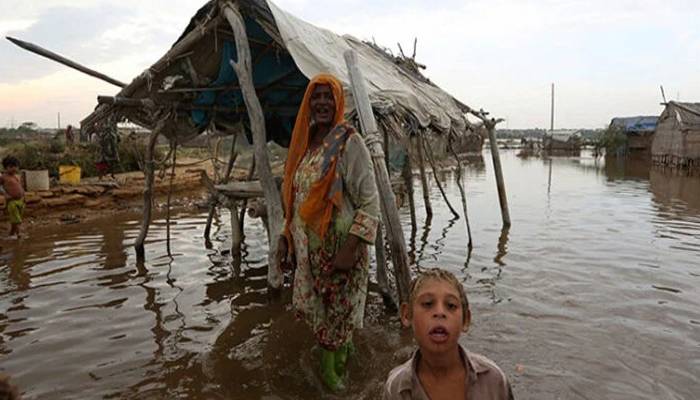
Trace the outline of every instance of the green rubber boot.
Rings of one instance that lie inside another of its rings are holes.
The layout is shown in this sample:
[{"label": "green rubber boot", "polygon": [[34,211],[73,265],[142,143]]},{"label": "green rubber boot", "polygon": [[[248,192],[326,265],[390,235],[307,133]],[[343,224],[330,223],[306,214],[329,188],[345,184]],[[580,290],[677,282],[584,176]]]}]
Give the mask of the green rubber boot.
[{"label": "green rubber boot", "polygon": [[346,343],[339,348],[335,353],[335,370],[337,375],[341,377],[345,375],[347,362],[349,355],[350,348],[349,347],[349,343]]},{"label": "green rubber boot", "polygon": [[321,376],[324,383],[331,391],[336,392],[344,390],[345,388],[341,377],[339,377],[336,371],[336,357],[339,351],[335,352],[329,351],[325,349],[321,349]]}]

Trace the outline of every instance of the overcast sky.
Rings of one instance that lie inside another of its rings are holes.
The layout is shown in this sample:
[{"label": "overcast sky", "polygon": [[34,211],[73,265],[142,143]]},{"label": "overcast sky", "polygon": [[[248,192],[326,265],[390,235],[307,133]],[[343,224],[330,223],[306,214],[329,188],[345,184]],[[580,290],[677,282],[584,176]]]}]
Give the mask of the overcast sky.
[{"label": "overcast sky", "polygon": [[[448,92],[470,106],[484,109],[507,120],[503,127],[516,128],[549,127],[550,85],[556,83],[556,128],[597,128],[605,126],[613,116],[659,115],[660,84],[664,84],[667,98],[700,102],[700,1],[648,0],[529,1],[523,0],[407,0],[399,1],[343,0],[276,0],[277,5],[303,19],[341,34],[349,33],[361,39],[375,39],[377,43],[396,50],[399,41],[406,51],[418,36],[417,61],[427,65],[426,75]],[[127,83],[166,52],[204,1],[186,0],[0,0],[0,33],[36,43]],[[117,88],[25,51],[3,39],[0,43],[0,127],[32,120],[45,127],[55,127],[60,111],[63,125],[76,123],[94,109],[97,94],[116,94]]]}]

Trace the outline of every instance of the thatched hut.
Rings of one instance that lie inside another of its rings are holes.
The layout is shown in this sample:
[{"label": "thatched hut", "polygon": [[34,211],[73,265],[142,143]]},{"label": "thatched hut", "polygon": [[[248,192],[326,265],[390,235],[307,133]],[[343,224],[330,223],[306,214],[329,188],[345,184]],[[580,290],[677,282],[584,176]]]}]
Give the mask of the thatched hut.
[{"label": "thatched hut", "polygon": [[564,151],[565,152],[573,152],[580,151],[581,145],[581,135],[580,131],[576,130],[559,129],[551,131],[544,135],[543,140],[543,150],[550,152]]},{"label": "thatched hut", "polygon": [[692,169],[700,169],[700,103],[683,103],[671,101],[665,105],[665,109],[660,115],[651,148],[653,163],[661,165]]},{"label": "thatched hut", "polygon": [[[425,142],[441,136],[445,143],[461,143],[456,138],[470,134],[472,130],[465,114],[472,113],[493,128],[499,121],[486,117],[487,113],[469,108],[438,87],[420,73],[421,66],[414,57],[396,56],[372,43],[364,42],[350,36],[341,36],[303,21],[284,11],[268,0],[210,0],[196,13],[181,36],[167,53],[114,96],[100,96],[98,108],[82,121],[82,129],[91,130],[111,119],[127,120],[152,130],[148,149],[154,148],[158,135],[165,135],[173,145],[186,142],[204,133],[228,134],[245,133],[252,136],[255,146],[256,170],[264,190],[270,233],[279,231],[282,216],[278,189],[275,188],[264,146],[266,141],[274,140],[283,145],[288,143],[302,97],[310,78],[321,72],[332,73],[341,80],[346,88],[346,115],[350,121],[357,118],[356,103],[352,97],[349,73],[344,55],[350,50],[356,55],[357,65],[364,78],[371,107],[386,148],[392,138],[406,148],[415,147],[422,165],[421,151],[432,150]],[[143,243],[148,230],[151,202],[149,187],[153,174],[153,161],[147,153],[143,224],[136,246],[137,254],[143,256]],[[421,169],[425,188],[425,172]]]},{"label": "thatched hut", "polygon": [[626,152],[639,153],[650,152],[651,146],[658,120],[658,116],[637,116],[633,117],[617,117],[612,119],[608,129],[623,133],[626,137]]}]

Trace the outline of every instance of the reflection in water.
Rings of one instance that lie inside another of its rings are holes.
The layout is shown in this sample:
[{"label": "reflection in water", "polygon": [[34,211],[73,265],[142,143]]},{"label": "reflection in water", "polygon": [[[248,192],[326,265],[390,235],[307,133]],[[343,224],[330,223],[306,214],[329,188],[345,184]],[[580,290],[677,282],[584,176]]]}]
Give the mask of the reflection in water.
[{"label": "reflection in water", "polygon": [[[495,255],[494,262],[500,267],[502,267],[506,265],[502,260],[508,253],[508,235],[510,230],[510,226],[504,226],[501,231],[501,233],[498,239],[497,252],[496,257]],[[499,276],[500,274],[500,269],[499,267]]]},{"label": "reflection in water", "polygon": [[[518,398],[695,398],[697,357],[687,350],[698,347],[697,328],[700,321],[697,260],[700,253],[700,180],[653,170],[646,179],[635,166],[614,162],[597,164],[587,157],[519,160],[506,150],[501,157],[511,197],[512,228],[503,230],[491,169],[470,164],[466,172],[476,247],[466,254],[466,227],[449,219],[449,212],[439,200],[433,201],[435,217],[410,237],[412,259],[419,265],[436,262],[456,273],[468,289],[474,324],[462,343],[496,360],[510,377]],[[215,219],[210,250],[202,247],[202,232],[207,214],[181,213],[173,217],[173,259],[166,258],[163,220],[156,220],[146,249],[148,264],[136,265],[131,243],[138,233],[139,215],[33,233],[32,240],[7,244],[0,258],[0,369],[13,375],[28,398],[79,398],[304,399],[329,398],[316,374],[317,358],[313,337],[289,310],[290,286],[283,289],[284,302],[269,304],[266,295],[267,234],[258,220],[247,220],[242,270],[231,272],[230,243],[227,209]],[[358,352],[351,360],[348,391],[337,398],[378,399],[388,370],[408,357],[413,347],[410,333],[400,331],[398,318],[386,312],[380,296],[372,291],[368,300],[365,324],[354,339]],[[448,184],[448,195],[459,202],[457,187]],[[411,232],[407,209],[403,210],[406,233]],[[61,374],[55,374],[55,365],[61,365]]]}]

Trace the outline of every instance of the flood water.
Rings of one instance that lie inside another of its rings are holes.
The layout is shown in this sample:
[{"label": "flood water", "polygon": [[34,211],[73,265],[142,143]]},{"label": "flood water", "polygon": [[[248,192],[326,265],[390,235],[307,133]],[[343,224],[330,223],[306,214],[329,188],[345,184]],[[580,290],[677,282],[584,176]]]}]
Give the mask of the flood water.
[{"label": "flood water", "polygon": [[[474,325],[462,341],[472,350],[490,356],[509,374],[517,399],[696,399],[700,392],[700,179],[651,169],[642,163],[595,160],[587,154],[577,158],[521,159],[508,151],[501,153],[513,227],[503,232],[489,153],[484,153],[485,164],[472,163],[467,173],[470,218],[475,247],[468,257],[464,220],[453,220],[436,189],[432,195],[435,217],[426,225],[419,206],[419,227],[412,236],[408,209],[400,210],[416,269],[436,265],[450,269],[463,279],[472,307]],[[213,229],[213,248],[204,248],[205,209],[177,212],[173,228],[173,259],[166,256],[164,220],[158,219],[151,230],[145,267],[136,266],[132,243],[138,232],[138,214],[87,224],[78,224],[38,230],[21,243],[5,244],[0,257],[0,372],[11,374],[28,399],[173,399],[255,399],[378,398],[388,370],[408,357],[413,346],[410,333],[399,331],[397,318],[386,313],[378,296],[371,293],[365,327],[354,338],[359,352],[350,363],[348,392],[336,397],[325,393],[316,372],[317,360],[313,339],[302,323],[295,322],[287,302],[269,303],[266,296],[265,235],[257,220],[246,226],[245,261],[239,274],[229,266],[229,216],[223,210]],[[446,187],[456,209],[462,210],[453,174],[444,174]],[[420,184],[415,199],[421,204]]]}]

